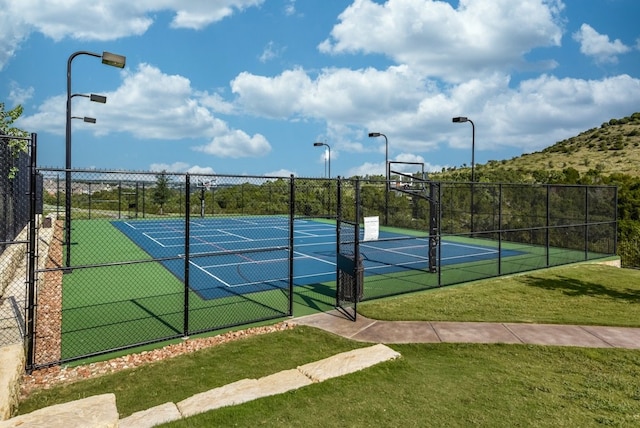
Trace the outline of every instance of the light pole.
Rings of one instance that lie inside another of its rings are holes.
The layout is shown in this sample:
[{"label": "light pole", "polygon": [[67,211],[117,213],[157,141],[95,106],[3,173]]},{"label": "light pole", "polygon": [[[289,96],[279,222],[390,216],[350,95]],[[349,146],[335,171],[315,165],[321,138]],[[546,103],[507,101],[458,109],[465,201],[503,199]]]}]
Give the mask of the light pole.
[{"label": "light pole", "polygon": [[466,117],[455,117],[451,119],[453,123],[462,123],[467,122],[471,123],[472,127],[472,148],[471,171],[471,232],[474,233],[474,213],[475,209],[474,204],[474,193],[475,171],[475,127],[474,122]]},{"label": "light pole", "polygon": [[[100,54],[87,51],[77,51],[69,56],[67,64],[67,88],[66,111],[65,148],[65,215],[65,232],[66,258],[65,267],[70,268],[71,248],[71,148],[71,101],[74,96],[86,96],[81,94],[71,94],[71,68],[73,59],[80,55],[86,55],[101,58],[103,64],[109,65],[119,68],[124,68],[127,59],[123,56],[107,52]],[[106,97],[93,94],[89,96],[91,101],[100,102],[106,102]],[[85,122],[92,118],[82,118]],[[94,118],[93,122],[89,121],[91,123],[96,123]]]},{"label": "light pole", "polygon": [[389,174],[388,151],[388,140],[386,135],[378,132],[371,132],[367,135],[371,138],[380,137],[380,136],[384,137],[385,141],[385,178],[386,182],[385,187],[385,220],[384,222],[385,226],[388,225],[388,209],[389,203],[388,199],[389,189],[389,181],[390,179]]},{"label": "light pole", "polygon": [[451,122],[458,123],[469,122],[472,126],[472,149],[471,170],[471,183],[475,182],[475,127],[474,122],[466,117],[454,117]]},{"label": "light pole", "polygon": [[322,142],[315,142],[313,145],[317,147],[326,146],[328,150],[328,157],[324,157],[326,162],[328,158],[328,178],[331,178],[331,150],[330,146],[326,143]]}]

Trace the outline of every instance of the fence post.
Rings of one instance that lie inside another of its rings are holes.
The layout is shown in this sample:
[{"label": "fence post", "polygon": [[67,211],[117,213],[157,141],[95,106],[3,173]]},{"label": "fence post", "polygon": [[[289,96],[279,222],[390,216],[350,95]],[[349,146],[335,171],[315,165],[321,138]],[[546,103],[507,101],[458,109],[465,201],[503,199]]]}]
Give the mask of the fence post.
[{"label": "fence post", "polygon": [[503,185],[501,182],[498,186],[498,258],[499,256],[498,265],[498,276],[502,275],[502,243],[503,239],[502,224],[502,217],[503,195]]},{"label": "fence post", "polygon": [[546,189],[546,234],[545,238],[546,242],[545,241],[546,259],[546,267],[550,267],[550,207],[550,185],[545,185]]},{"label": "fence post", "polygon": [[[341,250],[340,246],[341,240],[341,223],[343,218],[342,215],[342,181],[339,175],[336,182],[337,186],[336,192],[337,196],[336,207],[336,254],[340,254]],[[339,269],[336,269],[336,282],[335,305],[336,308],[340,307],[340,300],[339,295],[338,288],[340,284],[340,280]],[[358,202],[356,198],[356,205]]]},{"label": "fence post", "polygon": [[35,284],[36,280],[35,276],[37,259],[36,250],[37,237],[36,234],[36,204],[37,200],[36,189],[37,172],[36,168],[37,144],[37,137],[35,133],[31,133],[31,152],[29,182],[30,204],[29,229],[28,258],[27,297],[27,325],[25,337],[26,341],[26,365],[25,369],[30,373],[35,363],[34,348],[35,324]]},{"label": "fence post", "polygon": [[588,235],[589,229],[589,195],[588,191],[589,187],[584,185],[584,211],[585,209],[584,218],[584,259],[585,261],[589,259],[588,255],[589,247],[588,243],[589,233]]},{"label": "fence post", "polygon": [[188,337],[189,329],[189,286],[190,280],[189,275],[190,263],[189,265],[190,251],[189,241],[190,239],[190,175],[186,173],[185,180],[185,240],[184,245],[185,249],[184,260],[184,301],[183,335]]},{"label": "fence post", "polygon": [[295,208],[295,179],[293,173],[290,176],[290,195],[289,230],[289,316],[293,316],[293,298],[294,292],[293,288],[294,280],[294,258],[295,254],[294,249],[294,230]]}]

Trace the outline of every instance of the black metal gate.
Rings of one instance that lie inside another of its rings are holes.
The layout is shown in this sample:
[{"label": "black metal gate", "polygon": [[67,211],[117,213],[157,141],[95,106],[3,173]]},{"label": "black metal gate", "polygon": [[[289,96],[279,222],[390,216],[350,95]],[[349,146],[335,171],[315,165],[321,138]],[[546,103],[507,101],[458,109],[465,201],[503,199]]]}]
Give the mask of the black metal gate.
[{"label": "black metal gate", "polygon": [[[360,184],[359,180],[353,182],[337,180],[337,215],[336,228],[337,244],[336,301],[336,308],[355,322],[357,314],[357,303],[363,298],[364,276],[364,270],[359,248],[360,238],[360,225],[358,221],[360,217],[360,207],[359,200]],[[353,221],[344,217],[342,198],[343,188],[352,183],[354,188],[356,205]]]}]

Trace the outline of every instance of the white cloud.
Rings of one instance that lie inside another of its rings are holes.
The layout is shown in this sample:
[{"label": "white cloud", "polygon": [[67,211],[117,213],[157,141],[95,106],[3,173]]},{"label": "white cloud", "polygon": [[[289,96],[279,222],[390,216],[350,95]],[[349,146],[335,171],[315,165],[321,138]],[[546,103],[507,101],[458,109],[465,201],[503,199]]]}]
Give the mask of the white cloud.
[{"label": "white cloud", "polygon": [[[82,111],[84,115],[98,118],[97,123],[91,127],[91,131],[102,136],[118,132],[129,133],[140,139],[173,140],[180,142],[199,140],[209,140],[209,144],[195,147],[199,151],[219,157],[258,157],[268,153],[271,148],[264,136],[257,134],[252,136],[243,131],[231,128],[226,122],[214,116],[207,106],[212,103],[212,97],[205,93],[194,91],[189,80],[183,76],[166,74],[157,68],[147,64],[140,64],[136,70],[121,71],[122,85],[114,91],[104,93],[108,99],[108,103],[97,105],[83,98],[74,99],[73,107],[74,111]],[[60,135],[64,134],[66,96],[61,95],[46,99],[34,115],[21,117],[18,122],[26,129],[37,131],[46,131]]]},{"label": "white cloud", "polygon": [[596,62],[601,63],[617,63],[618,59],[618,55],[629,52],[631,48],[625,45],[618,39],[611,41],[607,35],[600,34],[588,24],[582,24],[579,31],[573,34],[573,38],[580,44],[580,52],[589,57],[593,57]]},{"label": "white cloud", "polygon": [[260,157],[265,156],[271,151],[271,147],[265,137],[259,134],[251,136],[240,130],[232,130],[222,135],[214,137],[212,141],[205,145],[192,148],[197,151],[221,157],[237,158],[250,157]]},{"label": "white cloud", "polygon": [[607,118],[624,117],[635,111],[640,100],[640,80],[626,75],[616,76],[599,80],[587,80],[571,78],[559,78],[552,76],[544,75],[537,78],[522,82],[517,89],[504,91],[488,100],[479,114],[483,127],[491,140],[491,147],[507,146],[520,147],[525,151],[539,150],[555,142],[588,129],[602,122],[602,112],[606,112]]},{"label": "white cloud", "polygon": [[155,172],[160,172],[164,171],[169,172],[184,172],[189,168],[189,164],[182,162],[176,162],[172,164],[159,163],[155,163],[151,164],[149,170]]},{"label": "white cloud", "polygon": [[405,67],[391,67],[386,70],[352,70],[338,69],[324,70],[314,79],[300,69],[286,71],[272,78],[242,73],[232,83],[232,89],[238,96],[238,104],[251,114],[295,120],[301,118],[326,121],[333,156],[341,152],[355,153],[382,150],[378,142],[362,146],[363,130],[387,133],[392,153],[403,151],[410,153],[428,152],[446,147],[468,148],[470,130],[452,133],[451,117],[468,116],[476,122],[479,150],[489,150],[507,146],[529,151],[540,149],[561,139],[589,128],[602,121],[602,112],[607,111],[607,117],[622,117],[634,112],[640,99],[640,80],[626,75],[610,77],[601,80],[561,79],[548,75],[520,82],[517,87],[511,87],[510,75],[495,73],[454,85],[443,86],[427,80]]},{"label": "white cloud", "polygon": [[[191,0],[178,0],[166,1],[164,2],[170,4],[170,9],[175,10],[176,15],[172,23],[172,27],[177,28],[201,29],[210,24],[221,20],[233,14],[235,10],[241,11],[247,8],[260,5],[266,0],[219,0],[213,1]],[[151,8],[159,2],[152,0],[147,0],[145,3]]]},{"label": "white cloud", "polygon": [[525,54],[536,48],[560,45],[562,33],[558,15],[564,7],[560,0],[491,0],[461,0],[456,10],[448,2],[427,0],[390,0],[382,4],[369,0],[356,0],[339,16],[340,22],[331,30],[331,36],[319,45],[320,51],[331,54],[354,53],[379,53],[387,56],[399,64],[408,64],[429,75],[453,81],[460,81],[472,75],[523,66]]},{"label": "white cloud", "polygon": [[240,73],[231,83],[232,92],[238,95],[240,105],[246,110],[252,113],[272,118],[282,118],[287,117],[300,109],[299,93],[309,93],[311,80],[302,69],[285,70],[281,75],[273,78],[259,76],[246,72]]},{"label": "white cloud", "polygon": [[260,62],[265,63],[274,59],[281,56],[285,49],[278,46],[273,41],[269,41],[265,47],[262,53],[258,58]]},{"label": "white cloud", "polygon": [[[425,173],[434,172],[440,172],[444,166],[433,165],[426,161],[422,156],[410,154],[401,154],[393,161],[402,162],[407,162],[407,164],[393,164],[393,171],[411,174],[421,171],[421,166],[414,163],[423,163]],[[347,177],[356,176],[378,175],[385,176],[385,166],[384,162],[380,163],[371,163],[367,162],[363,164],[348,170],[346,174]]]},{"label": "white cloud", "polygon": [[156,172],[179,173],[204,174],[215,174],[213,168],[209,167],[204,167],[196,165],[190,165],[184,162],[176,162],[171,164],[159,163],[154,163],[149,166],[149,171]]},{"label": "white cloud", "polygon": [[9,100],[10,99],[14,105],[23,105],[29,100],[33,97],[35,90],[33,87],[25,88],[20,87],[17,82],[13,81],[10,84]]},{"label": "white cloud", "polygon": [[171,28],[201,29],[232,15],[236,11],[242,11],[247,8],[261,5],[266,0],[219,0],[213,1],[191,0],[93,0],[89,2],[82,0],[60,0],[56,1],[40,0],[0,0],[0,70],[13,56],[20,45],[26,40],[30,33],[36,31],[56,41],[68,38],[85,41],[90,40],[105,41],[144,34],[154,22],[154,14],[163,11],[174,12]]},{"label": "white cloud", "polygon": [[295,176],[299,176],[298,175],[295,171],[291,171],[287,169],[281,169],[274,171],[265,173],[264,175],[266,176],[277,177],[290,177],[291,175]]},{"label": "white cloud", "polygon": [[362,120],[390,110],[405,110],[416,106],[420,101],[420,96],[426,92],[436,90],[432,83],[422,81],[422,75],[412,72],[406,65],[381,71],[370,68],[362,70],[336,69],[323,69],[315,80],[300,68],[285,71],[274,77],[259,76],[244,72],[237,76],[231,83],[232,92],[236,94],[238,104],[247,111],[257,115],[273,118],[281,118],[296,115],[333,120],[352,121]]},{"label": "white cloud", "polygon": [[284,11],[285,15],[290,16],[295,15],[296,13],[296,0],[288,0],[286,4],[285,5]]},{"label": "white cloud", "polygon": [[0,32],[0,72],[4,66],[16,53],[20,46],[28,37],[31,31],[31,27],[23,22],[21,18],[12,13],[8,6],[9,0],[0,0],[0,28],[3,28]]}]

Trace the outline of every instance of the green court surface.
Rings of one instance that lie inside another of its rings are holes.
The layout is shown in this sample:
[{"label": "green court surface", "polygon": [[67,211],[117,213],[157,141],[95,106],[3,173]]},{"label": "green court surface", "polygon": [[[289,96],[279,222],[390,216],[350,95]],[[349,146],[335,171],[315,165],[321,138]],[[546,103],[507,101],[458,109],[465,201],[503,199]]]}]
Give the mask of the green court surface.
[{"label": "green court surface", "polygon": [[[61,359],[72,359],[139,344],[147,343],[264,320],[284,318],[289,311],[288,290],[279,289],[245,294],[230,294],[226,297],[206,300],[191,290],[185,290],[184,282],[155,260],[109,222],[104,220],[77,220],[73,222],[72,273],[63,275],[62,302],[63,306]],[[545,247],[503,242],[460,236],[443,236],[443,245],[477,245],[510,251],[511,256],[474,261],[461,257],[459,262],[443,263],[439,272],[430,273],[420,269],[407,269],[379,274],[364,274],[363,299],[371,299],[470,281],[603,257],[599,254],[563,249],[550,249],[548,255]],[[294,315],[298,316],[332,309],[335,304],[335,281],[294,286]]]}]

